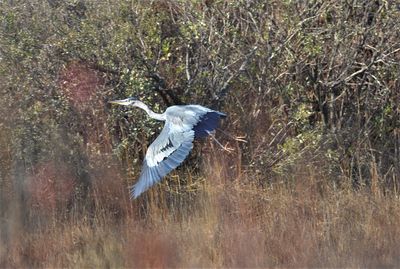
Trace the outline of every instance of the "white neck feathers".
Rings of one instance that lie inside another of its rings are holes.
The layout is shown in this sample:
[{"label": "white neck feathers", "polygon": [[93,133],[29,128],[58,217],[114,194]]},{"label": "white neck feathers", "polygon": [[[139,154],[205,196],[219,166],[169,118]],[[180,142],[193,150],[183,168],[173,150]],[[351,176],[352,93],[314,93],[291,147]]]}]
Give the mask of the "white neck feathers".
[{"label": "white neck feathers", "polygon": [[166,120],[165,113],[160,114],[158,113],[153,112],[147,105],[140,101],[137,101],[132,105],[138,107],[142,109],[152,118],[160,121],[164,121]]}]

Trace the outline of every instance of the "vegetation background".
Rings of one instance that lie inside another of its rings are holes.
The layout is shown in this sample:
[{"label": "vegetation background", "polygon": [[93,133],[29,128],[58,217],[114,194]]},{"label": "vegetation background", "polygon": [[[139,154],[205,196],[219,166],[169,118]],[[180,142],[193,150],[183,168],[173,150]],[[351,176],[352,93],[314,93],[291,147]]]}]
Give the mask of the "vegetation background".
[{"label": "vegetation background", "polygon": [[[7,0],[0,3],[0,268],[41,267],[107,268],[124,267],[400,267],[400,79],[400,6],[398,1],[363,0],[345,1],[328,0],[298,1],[253,0],[249,1],[75,0]],[[128,188],[137,179],[146,148],[163,126],[147,118],[141,110],[109,107],[107,100],[137,95],[158,112],[173,104],[197,103],[221,110],[229,115],[220,128],[230,135],[217,132],[218,139],[231,150],[227,153],[208,140],[196,144],[193,154],[180,168],[137,200],[129,201]]]}]

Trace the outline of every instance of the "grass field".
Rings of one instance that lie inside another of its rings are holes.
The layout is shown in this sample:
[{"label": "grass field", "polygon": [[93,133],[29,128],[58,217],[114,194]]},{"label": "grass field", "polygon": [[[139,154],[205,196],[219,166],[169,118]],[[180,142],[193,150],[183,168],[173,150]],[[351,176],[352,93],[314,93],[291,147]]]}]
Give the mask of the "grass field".
[{"label": "grass field", "polygon": [[[195,191],[186,190],[184,194],[174,194],[170,186],[157,187],[137,200],[130,201],[127,195],[126,182],[111,173],[99,173],[90,195],[95,204],[81,208],[69,208],[60,202],[54,207],[48,204],[51,199],[30,204],[29,215],[21,216],[22,209],[15,205],[10,208],[10,218],[2,231],[3,243],[0,248],[2,267],[72,267],[76,268],[161,267],[348,267],[356,268],[375,267],[395,267],[399,265],[400,201],[395,194],[386,195],[377,188],[373,193],[370,188],[361,188],[356,191],[350,185],[338,187],[324,179],[318,168],[299,164],[291,182],[275,182],[263,188],[252,183],[252,178],[244,174],[235,178],[228,177],[229,171],[221,152],[208,153],[209,161],[203,163],[205,171],[204,180],[200,179]],[[190,172],[184,170],[169,181]]]}]

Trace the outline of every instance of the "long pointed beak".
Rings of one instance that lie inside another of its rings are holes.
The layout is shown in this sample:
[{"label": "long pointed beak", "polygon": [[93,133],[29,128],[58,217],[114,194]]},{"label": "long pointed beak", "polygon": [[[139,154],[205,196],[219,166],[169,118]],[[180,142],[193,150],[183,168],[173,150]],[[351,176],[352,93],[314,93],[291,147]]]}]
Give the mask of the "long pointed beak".
[{"label": "long pointed beak", "polygon": [[107,103],[122,105],[128,106],[129,105],[132,103],[132,100],[124,99],[122,100],[116,100],[110,101]]}]

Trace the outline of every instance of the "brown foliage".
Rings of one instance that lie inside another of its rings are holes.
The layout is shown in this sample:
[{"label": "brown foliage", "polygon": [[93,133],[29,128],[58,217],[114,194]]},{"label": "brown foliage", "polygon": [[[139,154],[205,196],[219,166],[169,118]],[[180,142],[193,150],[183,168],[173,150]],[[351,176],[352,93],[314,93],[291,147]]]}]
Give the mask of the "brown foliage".
[{"label": "brown foliage", "polygon": [[[30,265],[45,267],[73,266],[78,267],[108,266],[139,267],[262,267],[373,267],[398,265],[399,247],[396,239],[400,234],[400,229],[397,224],[400,220],[400,204],[395,196],[376,195],[365,189],[357,191],[344,188],[338,189],[324,182],[313,169],[300,167],[291,186],[283,182],[264,188],[251,184],[252,178],[233,179],[224,177],[221,173],[211,174],[207,177],[214,179],[204,185],[204,190],[197,195],[196,201],[188,200],[183,202],[197,204],[192,213],[183,217],[175,210],[150,206],[145,220],[132,211],[132,206],[139,206],[138,202],[113,204],[113,209],[107,204],[116,198],[106,192],[98,202],[95,216],[92,220],[72,214],[65,222],[53,217],[54,225],[43,226],[34,233],[22,230],[21,236],[12,238],[7,244],[8,248],[2,255],[3,265],[19,267]],[[111,190],[126,190],[123,185],[112,186],[113,182],[105,174],[102,182]],[[113,211],[116,207],[123,211],[132,213],[125,215],[115,215]],[[217,171],[223,163],[219,162],[213,170]],[[165,211],[163,215],[159,215],[160,209]]]},{"label": "brown foliage", "polygon": [[90,100],[95,97],[96,92],[105,84],[101,76],[101,74],[83,63],[74,61],[67,64],[61,71],[59,75],[59,88],[67,97],[73,106],[79,109],[88,105],[95,105],[90,103]]},{"label": "brown foliage", "polygon": [[[400,61],[398,7],[393,1],[136,1],[62,1],[0,1],[0,267],[74,267],[78,268],[147,267],[399,267],[400,206],[398,195],[400,172],[400,94],[399,65]],[[138,177],[142,158],[149,142],[157,135],[159,124],[145,119],[144,114],[135,110],[114,109],[106,105],[109,99],[137,95],[159,112],[173,104],[196,103],[216,108],[228,114],[217,137],[231,152],[223,151],[211,141],[200,141],[184,164],[136,200],[130,201],[128,189]]]},{"label": "brown foliage", "polygon": [[56,212],[56,210],[63,210],[67,207],[68,203],[73,197],[74,190],[76,182],[76,178],[72,174],[68,167],[62,165],[58,165],[51,161],[43,164],[38,164],[36,167],[32,168],[32,174],[26,179],[27,189],[27,193],[29,197],[29,201],[28,203],[30,207],[43,213],[51,214]]}]

